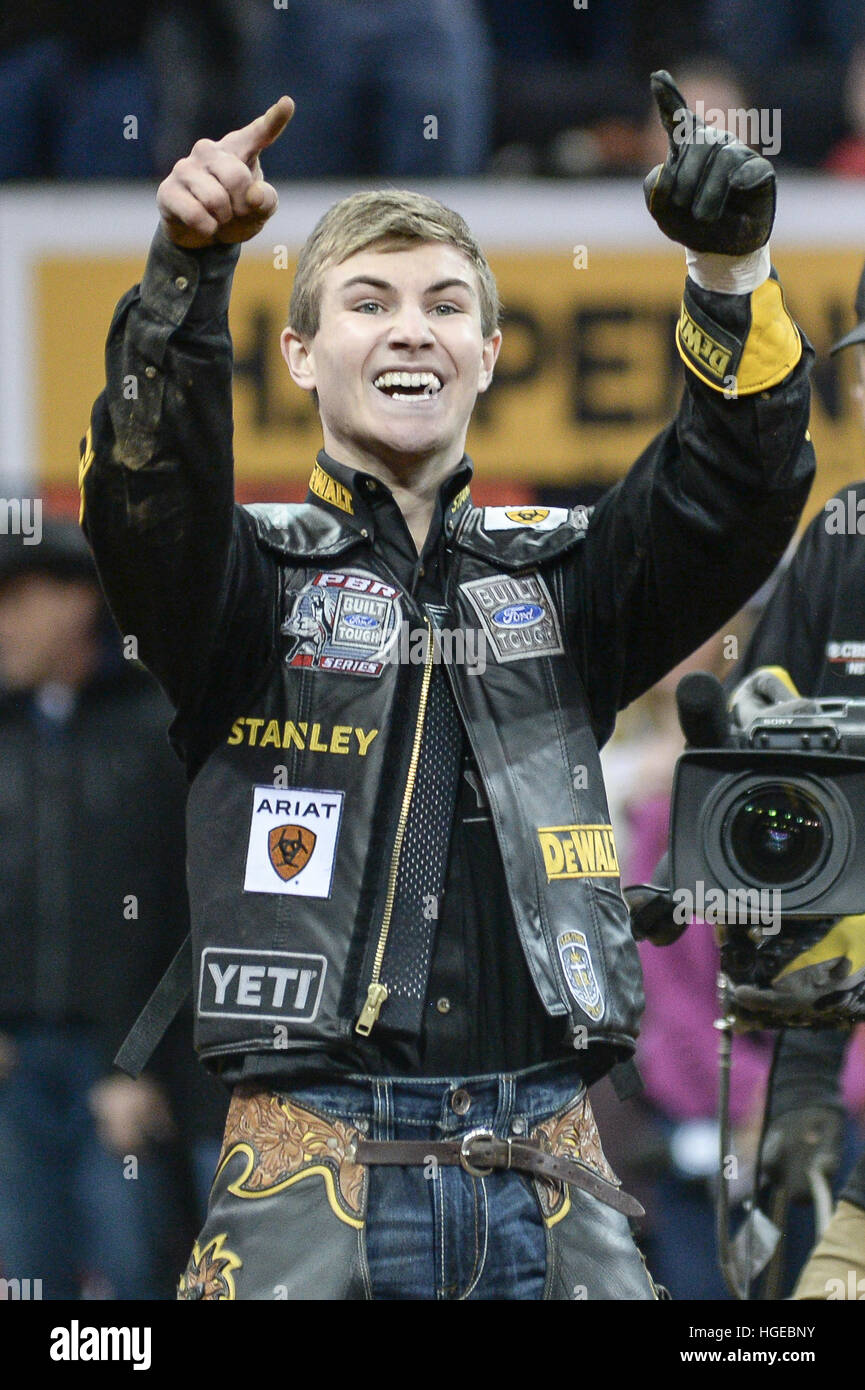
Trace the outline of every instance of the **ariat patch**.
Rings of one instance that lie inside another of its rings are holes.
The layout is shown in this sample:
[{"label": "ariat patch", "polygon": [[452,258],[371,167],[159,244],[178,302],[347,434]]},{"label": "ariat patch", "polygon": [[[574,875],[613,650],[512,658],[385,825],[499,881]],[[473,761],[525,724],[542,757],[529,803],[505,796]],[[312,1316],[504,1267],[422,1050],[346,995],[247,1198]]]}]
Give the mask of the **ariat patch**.
[{"label": "ariat patch", "polygon": [[320,1003],[327,967],[326,957],[317,954],[207,947],[202,954],[198,985],[198,1012],[201,1017],[252,1018],[290,1022],[307,1022],[315,1019]]},{"label": "ariat patch", "polygon": [[337,842],[345,793],[257,785],[254,790],[244,885],[245,892],[290,893],[300,896],[324,898],[330,897]]},{"label": "ariat patch", "polygon": [[592,1020],[597,1021],[603,1016],[605,1005],[603,997],[594,969],[590,951],[585,934],[579,930],[573,929],[560,934],[557,939],[557,946],[566,984],[570,992],[582,1009]]},{"label": "ariat patch", "polygon": [[592,877],[618,877],[619,869],[612,827],[609,823],[537,828],[538,838],[548,881],[571,878]]},{"label": "ariat patch", "polygon": [[483,528],[487,531],[517,529],[529,527],[536,530],[551,530],[569,521],[569,511],[564,508],[547,508],[528,505],[523,507],[500,507],[488,506],[484,507]]},{"label": "ariat patch", "polygon": [[338,572],[320,572],[294,596],[290,613],[281,626],[281,633],[291,639],[285,657],[286,665],[372,677],[380,677],[390,647],[397,637],[401,620],[400,590],[363,571],[350,570]]},{"label": "ariat patch", "polygon": [[557,613],[545,583],[538,573],[519,576],[495,576],[468,581],[461,586],[480,620],[487,644],[497,662],[504,663],[528,658],[560,654],[564,651]]}]

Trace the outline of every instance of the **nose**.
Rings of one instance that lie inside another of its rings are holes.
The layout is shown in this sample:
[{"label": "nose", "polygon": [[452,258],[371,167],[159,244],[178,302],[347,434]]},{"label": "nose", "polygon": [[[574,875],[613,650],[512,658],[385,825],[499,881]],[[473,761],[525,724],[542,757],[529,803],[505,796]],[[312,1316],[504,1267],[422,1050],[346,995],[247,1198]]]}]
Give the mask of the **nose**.
[{"label": "nose", "polygon": [[428,318],[421,304],[403,300],[395,312],[389,325],[388,342],[391,347],[410,347],[415,348],[434,344],[435,338]]}]

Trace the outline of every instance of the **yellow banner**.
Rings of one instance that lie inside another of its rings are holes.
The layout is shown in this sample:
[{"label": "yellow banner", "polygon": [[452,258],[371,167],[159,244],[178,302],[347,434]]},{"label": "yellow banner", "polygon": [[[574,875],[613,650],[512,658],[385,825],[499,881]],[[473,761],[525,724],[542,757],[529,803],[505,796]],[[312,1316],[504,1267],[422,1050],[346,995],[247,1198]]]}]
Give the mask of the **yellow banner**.
[{"label": "yellow banner", "polygon": [[[586,481],[607,483],[620,476],[675,410],[684,371],[673,342],[683,283],[683,265],[676,254],[645,252],[576,255],[564,250],[515,252],[491,256],[506,309],[504,345],[492,390],[479,400],[467,443],[481,483],[571,486]],[[79,443],[86,429],[91,401],[102,387],[104,342],[115,303],[143,272],[140,257],[41,258],[35,269],[36,402],[41,482],[49,486],[74,485]],[[247,496],[259,487],[270,497],[284,485],[294,494],[307,477],[321,440],[317,417],[310,399],[292,384],[279,350],[278,337],[285,320],[293,269],[243,251],[232,300],[231,323],[235,346],[235,447],[238,480]],[[815,379],[812,428],[820,469],[809,512],[830,494],[864,472],[861,420],[850,394],[855,364],[850,351],[831,361],[825,355],[831,342],[853,324],[851,304],[862,261],[862,248],[780,252],[775,256],[789,307],[821,355]]]}]

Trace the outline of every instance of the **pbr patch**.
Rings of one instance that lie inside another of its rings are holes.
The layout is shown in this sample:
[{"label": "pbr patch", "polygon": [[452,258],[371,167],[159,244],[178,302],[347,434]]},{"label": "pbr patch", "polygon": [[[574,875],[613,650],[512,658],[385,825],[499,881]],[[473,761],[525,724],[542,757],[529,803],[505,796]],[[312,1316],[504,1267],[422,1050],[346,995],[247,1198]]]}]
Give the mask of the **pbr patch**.
[{"label": "pbr patch", "polygon": [[397,637],[401,620],[400,590],[363,571],[349,570],[338,572],[321,572],[295,595],[290,613],[281,626],[281,633],[291,639],[285,660],[288,665],[374,677],[381,675],[390,647]]},{"label": "pbr patch", "polygon": [[496,576],[468,581],[461,586],[480,619],[488,647],[498,662],[504,663],[528,658],[560,654],[564,651],[557,613],[544,580],[537,573],[519,576]]},{"label": "pbr patch", "polygon": [[319,1008],[327,967],[326,957],[314,954],[207,947],[202,954],[198,986],[198,1012],[201,1017],[252,1018],[290,1022],[314,1021]]},{"label": "pbr patch", "polygon": [[560,934],[557,939],[559,955],[566,983],[572,995],[586,1014],[596,1022],[603,1016],[605,1004],[595,973],[586,937],[583,932],[573,929]]},{"label": "pbr patch", "polygon": [[566,508],[547,508],[527,505],[528,506],[510,508],[489,506],[484,507],[483,529],[489,531],[515,529],[529,527],[536,530],[551,530],[567,522],[570,514]]},{"label": "pbr patch", "polygon": [[269,786],[256,786],[253,790],[253,801],[244,886],[246,892],[287,893],[308,897],[326,898],[330,896],[336,848],[345,793]]}]

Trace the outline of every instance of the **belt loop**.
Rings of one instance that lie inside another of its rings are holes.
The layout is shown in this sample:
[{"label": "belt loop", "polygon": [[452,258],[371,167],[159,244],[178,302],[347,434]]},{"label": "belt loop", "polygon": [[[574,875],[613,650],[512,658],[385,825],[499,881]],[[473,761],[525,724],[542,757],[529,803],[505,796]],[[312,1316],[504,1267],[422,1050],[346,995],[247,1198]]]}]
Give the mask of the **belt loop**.
[{"label": "belt loop", "polygon": [[514,1106],[515,1090],[515,1080],[513,1074],[508,1073],[498,1075],[498,1105],[493,1124],[494,1131],[501,1134],[508,1134]]},{"label": "belt loop", "polygon": [[387,1097],[384,1088],[384,1082],[382,1078],[377,1077],[373,1079],[373,1095],[372,1138],[379,1142],[387,1141],[392,1137],[388,1131],[387,1116]]}]

